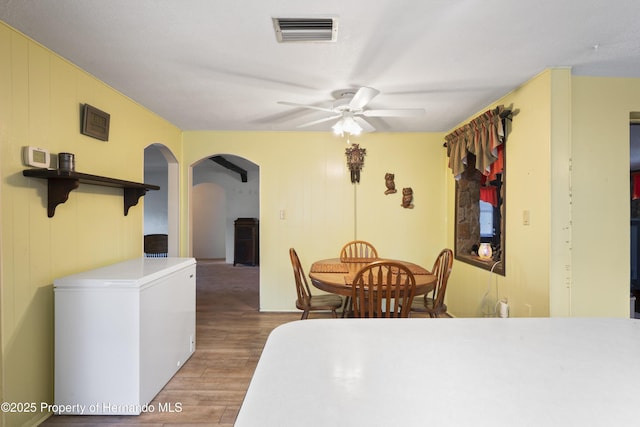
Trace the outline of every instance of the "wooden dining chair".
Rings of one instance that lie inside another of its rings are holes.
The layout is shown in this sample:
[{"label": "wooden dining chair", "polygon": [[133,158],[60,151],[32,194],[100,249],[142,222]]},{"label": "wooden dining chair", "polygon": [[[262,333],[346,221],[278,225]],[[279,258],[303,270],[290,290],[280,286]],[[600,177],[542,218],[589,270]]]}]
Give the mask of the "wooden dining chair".
[{"label": "wooden dining chair", "polygon": [[378,253],[374,246],[368,242],[360,240],[354,240],[344,245],[340,253],[340,258],[342,262],[369,262],[378,259]]},{"label": "wooden dining chair", "polygon": [[295,280],[297,294],[296,307],[303,311],[301,320],[307,319],[310,311],[331,311],[335,319],[337,316],[337,311],[343,304],[342,298],[337,295],[323,295],[313,296],[310,291],[307,278],[302,267],[298,256],[294,248],[290,248],[289,252]]},{"label": "wooden dining chair", "polygon": [[[348,262],[353,263],[357,262],[362,263],[366,263],[374,261],[378,259],[378,253],[374,246],[369,242],[361,240],[354,240],[345,244],[340,251],[340,258],[341,262]],[[351,309],[351,296],[347,296],[344,301],[343,318]]]},{"label": "wooden dining chair", "polygon": [[431,318],[435,318],[439,317],[447,312],[447,307],[444,303],[444,299],[448,280],[452,269],[453,257],[453,253],[451,249],[443,249],[437,257],[432,268],[431,272],[437,278],[435,287],[433,293],[425,294],[423,298],[415,298],[411,307],[411,312],[426,312]]},{"label": "wooden dining chair", "polygon": [[404,318],[409,317],[410,308],[414,298],[416,285],[414,276],[406,265],[391,261],[375,261],[361,268],[353,279],[351,300],[353,316],[359,318],[365,317],[374,318]]}]

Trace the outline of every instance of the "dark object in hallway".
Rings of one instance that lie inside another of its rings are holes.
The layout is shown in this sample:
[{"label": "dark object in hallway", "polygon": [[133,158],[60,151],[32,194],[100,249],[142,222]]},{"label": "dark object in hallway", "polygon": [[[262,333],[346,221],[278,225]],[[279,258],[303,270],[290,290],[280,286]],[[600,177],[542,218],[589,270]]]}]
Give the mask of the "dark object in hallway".
[{"label": "dark object in hallway", "polygon": [[259,264],[259,221],[255,218],[239,218],[234,222],[235,226],[234,251],[234,261],[233,265],[240,264],[245,264],[254,266]]},{"label": "dark object in hallway", "polygon": [[144,252],[146,257],[168,257],[168,234],[149,234],[144,236]]}]

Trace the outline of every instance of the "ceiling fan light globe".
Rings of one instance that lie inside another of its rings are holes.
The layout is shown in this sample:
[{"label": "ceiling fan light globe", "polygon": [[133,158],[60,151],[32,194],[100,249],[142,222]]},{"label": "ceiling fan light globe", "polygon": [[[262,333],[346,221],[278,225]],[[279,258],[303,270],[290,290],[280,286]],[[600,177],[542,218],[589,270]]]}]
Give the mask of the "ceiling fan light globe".
[{"label": "ceiling fan light globe", "polygon": [[342,137],[344,133],[343,124],[342,118],[332,126],[332,127],[334,134]]},{"label": "ceiling fan light globe", "polygon": [[362,127],[354,120],[353,116],[349,115],[345,115],[341,121],[342,123],[341,128],[342,126],[343,131],[352,135],[359,135],[362,131]]}]

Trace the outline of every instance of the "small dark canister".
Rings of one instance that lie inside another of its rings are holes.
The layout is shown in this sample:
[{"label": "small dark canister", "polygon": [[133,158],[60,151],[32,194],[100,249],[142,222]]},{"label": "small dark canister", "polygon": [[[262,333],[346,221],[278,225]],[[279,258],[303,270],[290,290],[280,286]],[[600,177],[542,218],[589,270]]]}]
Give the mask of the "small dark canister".
[{"label": "small dark canister", "polygon": [[65,171],[75,171],[75,161],[74,154],[70,153],[58,153],[58,169]]}]

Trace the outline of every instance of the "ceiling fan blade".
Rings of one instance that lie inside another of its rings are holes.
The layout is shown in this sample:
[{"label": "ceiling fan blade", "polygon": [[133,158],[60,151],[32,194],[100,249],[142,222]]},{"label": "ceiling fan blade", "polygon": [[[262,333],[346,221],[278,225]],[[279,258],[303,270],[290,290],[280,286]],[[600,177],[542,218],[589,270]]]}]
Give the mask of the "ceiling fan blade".
[{"label": "ceiling fan blade", "polygon": [[297,107],[302,108],[317,110],[321,111],[334,113],[334,112],[331,108],[319,107],[311,105],[300,104],[291,102],[282,101],[278,101],[278,104],[293,106]]},{"label": "ceiling fan blade", "polygon": [[354,119],[362,129],[363,132],[366,133],[371,132],[375,132],[376,130],[372,125],[361,117],[355,116]]},{"label": "ceiling fan blade", "polygon": [[367,87],[361,87],[356,93],[353,97],[349,104],[349,108],[352,110],[360,110],[364,108],[373,98],[379,94],[379,91],[373,88]]},{"label": "ceiling fan blade", "polygon": [[423,109],[418,108],[414,109],[386,109],[366,110],[362,112],[362,115],[369,117],[411,117],[423,115],[427,112]]},{"label": "ceiling fan blade", "polygon": [[340,115],[336,115],[328,117],[327,117],[313,121],[300,125],[296,127],[299,128],[307,127],[322,123],[333,120],[335,120],[342,117],[341,113]]}]

